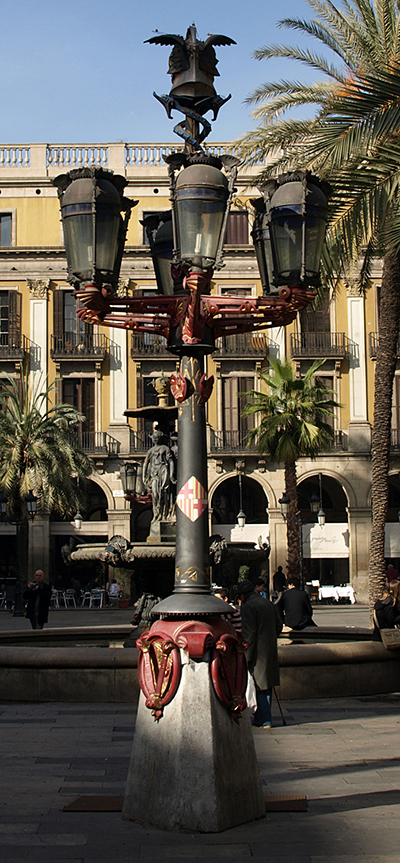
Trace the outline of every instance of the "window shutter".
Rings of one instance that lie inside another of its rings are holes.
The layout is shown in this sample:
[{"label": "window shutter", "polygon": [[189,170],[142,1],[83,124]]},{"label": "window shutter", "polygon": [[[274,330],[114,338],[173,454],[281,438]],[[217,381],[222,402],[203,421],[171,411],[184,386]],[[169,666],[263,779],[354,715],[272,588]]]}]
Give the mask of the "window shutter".
[{"label": "window shutter", "polygon": [[239,212],[233,211],[229,213],[225,239],[225,243],[229,245],[249,245],[249,229],[247,212]]},{"label": "window shutter", "polygon": [[223,401],[224,423],[224,430],[227,432],[238,431],[238,407],[237,384],[237,378],[222,378],[223,386]]},{"label": "window shutter", "polygon": [[8,326],[9,346],[18,347],[20,338],[21,328],[21,293],[14,290],[8,292],[8,299],[9,317]]},{"label": "window shutter", "polygon": [[[238,405],[240,430],[242,434],[246,434],[249,430],[253,428],[255,419],[254,414],[244,418],[242,411],[243,406],[251,399],[238,395]],[[242,377],[238,379],[238,393],[246,393],[253,389],[254,389],[254,381],[253,377]]]},{"label": "window shutter", "polygon": [[55,386],[54,390],[55,396],[55,400],[56,404],[60,404],[64,401],[63,396],[63,382],[61,378],[57,378],[55,382]]},{"label": "window shutter", "polygon": [[64,330],[64,292],[61,290],[55,290],[53,293],[53,301],[54,305],[53,314],[53,321],[54,335],[58,337],[62,337]]},{"label": "window shutter", "polygon": [[86,419],[83,425],[83,430],[86,432],[95,432],[95,409],[94,398],[95,396],[94,379],[83,378],[81,383],[82,389],[82,413],[85,415]]},{"label": "window shutter", "polygon": [[[136,372],[136,407],[140,408],[144,406],[144,382],[140,372],[137,367]],[[137,431],[141,436],[144,432],[144,419],[139,417],[137,419]]]}]

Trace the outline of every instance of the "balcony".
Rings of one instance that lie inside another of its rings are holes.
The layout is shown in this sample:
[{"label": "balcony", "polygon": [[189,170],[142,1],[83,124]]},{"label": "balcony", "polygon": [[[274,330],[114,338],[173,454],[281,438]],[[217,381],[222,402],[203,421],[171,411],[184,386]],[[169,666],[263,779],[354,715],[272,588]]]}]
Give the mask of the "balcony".
[{"label": "balcony", "polygon": [[291,334],[290,341],[291,358],[295,359],[314,359],[318,358],[345,359],[349,354],[348,340],[345,333],[319,332],[308,332],[299,334]]},{"label": "balcony", "polygon": [[347,451],[348,448],[347,443],[347,434],[340,430],[335,430],[333,439],[327,447],[323,452],[331,452],[333,451],[338,452],[343,451]]},{"label": "balcony", "polygon": [[167,349],[167,340],[158,334],[148,333],[132,333],[131,342],[131,359],[137,359],[152,356],[164,356],[171,359],[171,355]]},{"label": "balcony", "polygon": [[100,455],[118,455],[120,448],[120,442],[105,432],[81,432],[78,437],[82,449],[89,455],[97,456]]},{"label": "balcony", "polygon": [[217,358],[222,357],[233,357],[240,358],[265,357],[268,350],[268,340],[264,334],[257,334],[245,333],[229,336],[225,336],[218,339],[216,343],[216,347],[214,356]]},{"label": "balcony", "polygon": [[[376,332],[371,332],[369,335],[369,355],[372,360],[376,360],[377,354],[379,347],[379,334]],[[396,343],[396,353],[397,357],[400,357],[400,338]]]},{"label": "balcony", "polygon": [[107,339],[105,335],[91,332],[82,334],[70,333],[64,333],[60,336],[56,335],[51,335],[51,343],[50,354],[52,359],[57,360],[79,359],[80,360],[104,360],[107,350]]},{"label": "balcony", "polygon": [[216,431],[211,429],[210,453],[235,453],[239,452],[246,453],[253,453],[257,452],[257,447],[254,441],[250,446],[246,446],[246,439],[247,433],[242,431]]},{"label": "balcony", "polygon": [[149,434],[139,432],[131,430],[130,433],[130,453],[146,453],[153,444]]},{"label": "balcony", "polygon": [[0,333],[0,360],[22,361],[27,351],[29,351],[29,341],[23,334],[12,335],[8,333]]}]

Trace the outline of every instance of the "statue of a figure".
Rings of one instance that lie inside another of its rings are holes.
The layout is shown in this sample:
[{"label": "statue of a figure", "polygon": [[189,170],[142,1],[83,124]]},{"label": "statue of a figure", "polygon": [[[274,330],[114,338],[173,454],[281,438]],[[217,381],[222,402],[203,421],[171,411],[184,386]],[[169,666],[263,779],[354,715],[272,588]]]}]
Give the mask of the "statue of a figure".
[{"label": "statue of a figure", "polygon": [[153,521],[164,521],[171,517],[171,499],[175,493],[176,483],[175,461],[170,447],[161,442],[164,436],[161,430],[155,427],[152,436],[153,445],[149,450],[146,456],[143,469],[143,483],[150,490],[152,495],[153,515]]}]

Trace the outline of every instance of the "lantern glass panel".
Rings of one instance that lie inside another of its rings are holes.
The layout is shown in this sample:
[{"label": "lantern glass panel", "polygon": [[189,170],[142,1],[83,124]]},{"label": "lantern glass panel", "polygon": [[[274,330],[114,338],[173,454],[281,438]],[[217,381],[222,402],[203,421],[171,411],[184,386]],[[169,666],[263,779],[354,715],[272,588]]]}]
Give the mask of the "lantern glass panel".
[{"label": "lantern glass panel", "polygon": [[279,279],[287,278],[295,271],[301,273],[302,257],[302,219],[301,215],[293,214],[283,214],[272,219],[271,229],[273,237]]},{"label": "lantern glass panel", "polygon": [[306,226],[306,274],[317,274],[319,271],[322,252],[325,237],[326,223],[325,219],[318,217],[307,217]]},{"label": "lantern glass panel", "polygon": [[114,269],[118,246],[118,235],[120,223],[120,213],[99,207],[96,216],[96,268],[98,269],[112,272]]},{"label": "lantern glass panel", "polygon": [[74,273],[80,273],[91,271],[93,266],[93,229],[91,207],[91,203],[83,204],[74,205],[63,208],[64,241],[68,256],[68,262],[71,269]]},{"label": "lantern glass panel", "polygon": [[172,295],[174,292],[174,284],[171,272],[172,256],[168,258],[161,256],[157,256],[157,261],[160,273],[160,276],[162,284],[162,290],[164,295]]},{"label": "lantern glass panel", "polygon": [[225,199],[212,201],[200,197],[178,199],[178,212],[180,247],[180,253],[182,260],[200,264],[206,259],[211,261],[215,260],[220,236],[225,208]]}]

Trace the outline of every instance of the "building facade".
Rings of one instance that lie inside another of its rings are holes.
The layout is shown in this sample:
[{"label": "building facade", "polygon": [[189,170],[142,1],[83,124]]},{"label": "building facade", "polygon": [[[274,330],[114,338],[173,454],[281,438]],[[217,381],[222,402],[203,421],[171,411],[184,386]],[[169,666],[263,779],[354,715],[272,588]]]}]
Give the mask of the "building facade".
[{"label": "building facade", "polygon": [[[176,371],[176,361],[161,337],[81,325],[76,315],[76,300],[66,278],[66,264],[57,193],[51,181],[59,174],[83,165],[99,165],[127,177],[126,195],[139,201],[132,213],[120,275],[120,295],[128,292],[147,295],[156,291],[154,272],[141,220],[148,214],[169,209],[168,175],[162,156],[177,146],[170,144],[122,144],[58,145],[33,144],[0,146],[0,376],[15,375],[29,361],[32,380],[56,381],[55,399],[76,405],[86,418],[79,431],[84,449],[93,457],[94,467],[79,541],[103,542],[117,533],[135,541],[145,541],[151,517],[150,507],[125,502],[119,472],[123,460],[143,460],[150,444],[150,429],[144,420],[126,420],[124,410],[156,402],[153,380]],[[371,290],[364,296],[351,284],[345,286],[316,314],[309,310],[288,327],[219,339],[215,352],[208,359],[208,374],[215,374],[214,391],[207,406],[209,469],[210,529],[232,541],[256,541],[259,536],[271,543],[270,571],[286,561],[286,529],[278,502],[284,489],[283,468],[244,444],[251,419],[242,417],[243,393],[260,386],[258,373],[268,365],[268,357],[290,357],[300,375],[314,359],[326,359],[318,374],[333,391],[340,406],[335,413],[333,446],[314,461],[301,459],[297,466],[306,577],[327,584],[352,583],[359,601],[367,598],[368,551],[371,522],[371,478],[370,463],[374,362],[379,344],[377,305],[381,271],[377,263]],[[262,293],[250,234],[251,224],[252,169],[240,174],[226,238],[224,268],[213,275],[212,292],[246,297]],[[55,576],[62,565],[60,551],[70,535],[78,535],[73,522],[58,521],[50,515],[31,524],[30,561]],[[400,367],[394,389],[391,478],[386,554],[393,562],[400,558],[400,528],[397,514],[400,504]],[[14,527],[3,523],[0,527],[2,575],[13,565]],[[310,511],[309,497],[318,490],[318,475],[322,473],[322,505],[327,517],[325,527],[319,527]],[[236,524],[241,501],[247,518],[244,529]],[[216,153],[229,152],[229,144],[209,144]]]}]

